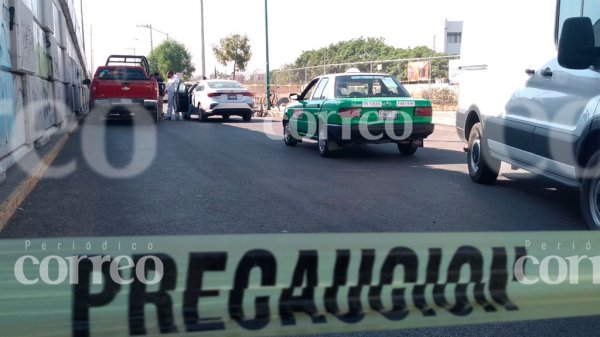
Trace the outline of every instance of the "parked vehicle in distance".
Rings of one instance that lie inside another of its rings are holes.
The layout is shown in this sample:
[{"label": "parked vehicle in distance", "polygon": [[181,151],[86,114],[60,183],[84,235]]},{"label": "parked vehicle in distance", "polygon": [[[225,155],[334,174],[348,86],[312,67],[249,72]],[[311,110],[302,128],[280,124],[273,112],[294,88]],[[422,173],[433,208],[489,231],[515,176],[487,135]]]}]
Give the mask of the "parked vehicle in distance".
[{"label": "parked vehicle in distance", "polygon": [[105,66],[98,67],[92,80],[86,79],[82,83],[90,86],[90,104],[93,114],[102,114],[102,116],[94,116],[106,119],[130,119],[139,114],[149,113],[153,121],[157,122],[158,114],[158,82],[149,76],[149,67],[147,59],[143,56],[119,55],[111,55],[107,60]]},{"label": "parked vehicle in distance", "polygon": [[413,155],[419,147],[424,147],[424,139],[433,133],[432,108],[430,101],[423,99],[413,99],[395,77],[384,74],[362,73],[343,73],[324,75],[313,79],[306,87],[302,94],[290,94],[291,103],[285,109],[283,119],[284,141],[287,146],[294,146],[304,138],[317,140],[320,154],[325,157],[329,156],[336,150],[347,144],[358,143],[396,143],[402,155]]},{"label": "parked vehicle in distance", "polygon": [[[600,61],[597,57],[600,46],[600,3],[596,1],[573,0],[552,2],[545,0],[534,0],[526,2],[513,0],[490,4],[486,2],[486,10],[497,14],[492,16],[480,15],[465,22],[462,42],[459,105],[456,118],[457,134],[468,143],[467,164],[472,181],[483,184],[493,184],[497,179],[501,162],[544,176],[569,186],[580,188],[580,205],[584,221],[590,229],[600,229],[600,113],[598,108],[600,87]],[[512,25],[504,24],[509,16]],[[503,46],[502,51],[493,46]]]},{"label": "parked vehicle in distance", "polygon": [[[204,80],[192,85],[180,84],[178,88],[177,99],[177,108],[187,119],[192,115],[196,114],[201,122],[206,122],[210,116],[220,116],[225,121],[229,120],[230,116],[241,116],[245,122],[250,122],[253,114],[254,101],[253,96],[240,82],[229,80]],[[193,105],[193,109],[188,113],[189,104]]]}]

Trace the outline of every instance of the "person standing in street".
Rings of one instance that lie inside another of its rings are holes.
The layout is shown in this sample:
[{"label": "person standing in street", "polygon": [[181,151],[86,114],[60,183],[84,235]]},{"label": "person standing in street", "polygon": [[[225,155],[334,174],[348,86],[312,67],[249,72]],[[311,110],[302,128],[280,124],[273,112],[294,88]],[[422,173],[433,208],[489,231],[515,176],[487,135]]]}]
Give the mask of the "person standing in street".
[{"label": "person standing in street", "polygon": [[167,83],[168,105],[167,111],[166,118],[167,119],[177,120],[179,115],[176,110],[175,103],[175,96],[177,93],[177,88],[179,84],[179,78],[175,75],[173,71],[169,71],[167,74],[168,81]]}]

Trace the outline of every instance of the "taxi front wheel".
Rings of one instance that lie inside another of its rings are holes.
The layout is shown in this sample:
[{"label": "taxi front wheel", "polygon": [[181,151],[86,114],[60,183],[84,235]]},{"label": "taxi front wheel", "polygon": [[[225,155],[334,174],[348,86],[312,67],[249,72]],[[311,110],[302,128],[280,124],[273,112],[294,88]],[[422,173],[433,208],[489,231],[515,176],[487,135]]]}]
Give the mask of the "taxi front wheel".
[{"label": "taxi front wheel", "polygon": [[298,142],[298,140],[294,137],[293,136],[291,132],[289,123],[286,123],[284,127],[284,135],[283,133],[284,141],[285,145],[290,146],[296,146]]}]

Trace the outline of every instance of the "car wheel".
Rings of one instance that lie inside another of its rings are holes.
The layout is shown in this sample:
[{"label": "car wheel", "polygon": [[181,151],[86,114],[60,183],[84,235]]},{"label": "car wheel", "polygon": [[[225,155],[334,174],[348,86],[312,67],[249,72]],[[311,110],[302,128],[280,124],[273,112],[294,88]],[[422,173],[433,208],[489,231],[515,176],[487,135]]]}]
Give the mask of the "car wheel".
[{"label": "car wheel", "polygon": [[284,143],[288,146],[292,146],[292,147],[297,145],[298,141],[291,133],[290,127],[289,123],[286,123],[284,127],[284,135],[283,133],[284,139]]},{"label": "car wheel", "polygon": [[398,143],[397,146],[400,153],[404,156],[411,156],[415,154],[418,148],[418,146],[413,142],[409,142],[411,143],[405,144]]},{"label": "car wheel", "polygon": [[243,117],[242,116],[244,122],[250,122],[252,118],[252,115],[250,114],[244,114]]},{"label": "car wheel", "polygon": [[487,145],[482,136],[482,132],[481,123],[476,123],[472,128],[469,138],[467,157],[468,167],[470,178],[475,182],[481,184],[486,184],[490,185],[496,182],[499,173],[500,165],[500,161],[492,157],[489,152]]},{"label": "car wheel", "polygon": [[331,148],[331,141],[328,140],[327,133],[327,128],[326,124],[322,123],[319,123],[318,132],[318,144],[319,152],[322,157],[331,157],[332,153]]},{"label": "car wheel", "polygon": [[183,112],[182,115],[183,115],[183,119],[186,120],[190,120],[191,118],[191,114],[190,114],[187,112]]},{"label": "car wheel", "polygon": [[228,115],[222,115],[222,120],[224,121],[228,121],[230,118],[230,116]]},{"label": "car wheel", "polygon": [[208,116],[201,107],[199,103],[198,106],[198,113],[199,121],[202,122],[206,122],[208,120]]},{"label": "car wheel", "polygon": [[599,167],[600,159],[600,151],[597,151],[591,158],[586,165],[583,172],[582,186],[580,192],[580,202],[582,215],[587,226],[590,230],[600,230],[600,165]]}]

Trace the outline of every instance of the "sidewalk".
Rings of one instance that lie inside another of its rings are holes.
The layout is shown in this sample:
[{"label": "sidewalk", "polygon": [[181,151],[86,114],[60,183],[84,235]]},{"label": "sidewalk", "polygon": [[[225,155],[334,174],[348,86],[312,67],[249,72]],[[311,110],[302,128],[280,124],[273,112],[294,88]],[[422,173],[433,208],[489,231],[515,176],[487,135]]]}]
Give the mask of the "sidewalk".
[{"label": "sidewalk", "polygon": [[58,155],[72,134],[78,129],[79,125],[82,121],[83,115],[70,120],[66,120],[64,126],[55,133],[49,137],[48,143],[39,148],[34,148],[28,151],[26,155],[8,168],[5,173],[4,179],[0,179],[0,231],[2,231],[10,219],[19,208],[22,203],[39,182],[46,171]]}]

